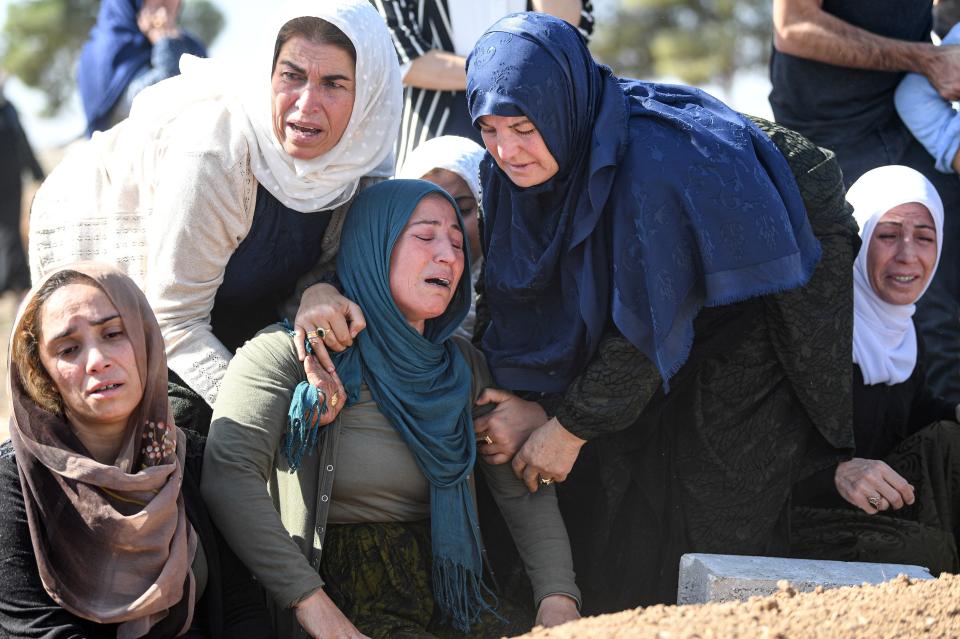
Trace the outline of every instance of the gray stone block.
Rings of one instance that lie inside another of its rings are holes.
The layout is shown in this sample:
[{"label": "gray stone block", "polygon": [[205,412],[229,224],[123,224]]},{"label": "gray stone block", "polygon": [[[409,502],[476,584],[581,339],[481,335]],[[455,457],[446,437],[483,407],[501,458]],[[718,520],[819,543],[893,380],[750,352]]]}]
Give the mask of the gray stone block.
[{"label": "gray stone block", "polygon": [[930,572],[924,567],[909,565],[798,559],[694,553],[681,556],[678,590],[678,604],[691,604],[712,602],[745,600],[752,596],[767,596],[778,591],[777,581],[787,580],[793,589],[799,592],[813,591],[819,585],[825,589],[869,583],[883,583],[902,573],[913,579],[932,579]]}]

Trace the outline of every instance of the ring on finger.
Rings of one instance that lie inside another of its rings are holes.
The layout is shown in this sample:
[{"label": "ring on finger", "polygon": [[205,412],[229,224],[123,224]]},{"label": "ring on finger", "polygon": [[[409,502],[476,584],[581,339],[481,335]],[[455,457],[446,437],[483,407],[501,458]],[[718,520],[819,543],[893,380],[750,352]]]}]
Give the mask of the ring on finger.
[{"label": "ring on finger", "polygon": [[879,510],[883,498],[879,495],[875,495],[868,498],[868,502],[875,510]]},{"label": "ring on finger", "polygon": [[542,485],[547,486],[551,485],[554,481],[554,479],[553,478],[549,478],[538,475],[539,483]]},{"label": "ring on finger", "polygon": [[321,340],[325,339],[325,335],[329,332],[328,329],[323,328],[321,327],[317,327],[314,332],[317,338]]},{"label": "ring on finger", "polygon": [[329,403],[332,408],[336,407],[339,401],[339,391],[335,391],[337,392],[334,392],[330,399]]}]

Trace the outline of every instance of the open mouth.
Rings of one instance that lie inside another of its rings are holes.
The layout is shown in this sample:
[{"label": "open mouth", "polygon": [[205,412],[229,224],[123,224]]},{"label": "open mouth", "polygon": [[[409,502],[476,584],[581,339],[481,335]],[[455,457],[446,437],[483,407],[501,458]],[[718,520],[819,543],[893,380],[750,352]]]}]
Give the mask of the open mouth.
[{"label": "open mouth", "polygon": [[894,276],[890,277],[896,282],[901,283],[910,283],[918,279],[918,276],[908,275],[904,276]]},{"label": "open mouth", "polygon": [[310,127],[305,126],[292,123],[288,123],[288,125],[293,131],[302,135],[312,136],[319,135],[322,131],[322,129]]},{"label": "open mouth", "polygon": [[93,388],[89,393],[92,394],[103,393],[111,391],[121,387],[124,384],[120,383],[111,383],[109,384],[105,384],[99,385]]},{"label": "open mouth", "polygon": [[429,278],[425,280],[429,284],[442,287],[448,289],[451,284],[450,280],[443,278]]}]

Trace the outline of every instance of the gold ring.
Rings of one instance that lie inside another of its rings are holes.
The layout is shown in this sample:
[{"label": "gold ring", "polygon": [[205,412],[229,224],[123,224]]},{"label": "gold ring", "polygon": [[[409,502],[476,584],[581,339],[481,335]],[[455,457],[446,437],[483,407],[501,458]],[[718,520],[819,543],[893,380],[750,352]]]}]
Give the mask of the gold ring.
[{"label": "gold ring", "polygon": [[323,340],[328,331],[328,330],[321,327],[317,327],[314,332],[317,337],[321,340]]},{"label": "gold ring", "polygon": [[554,479],[550,478],[546,478],[542,476],[539,476],[539,481],[541,485],[547,486],[551,485],[554,481]]},{"label": "gold ring", "polygon": [[868,498],[868,502],[874,509],[879,510],[880,505],[883,498],[880,496],[873,496]]},{"label": "gold ring", "polygon": [[336,407],[339,401],[339,392],[337,391],[338,392],[334,392],[330,399],[329,403],[331,407]]}]

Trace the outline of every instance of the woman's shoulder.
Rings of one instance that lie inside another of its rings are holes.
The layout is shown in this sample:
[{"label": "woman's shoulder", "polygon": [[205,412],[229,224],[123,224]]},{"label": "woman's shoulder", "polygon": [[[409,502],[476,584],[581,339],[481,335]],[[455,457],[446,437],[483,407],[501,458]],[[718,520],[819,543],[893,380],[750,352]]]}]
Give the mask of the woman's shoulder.
[{"label": "woman's shoulder", "polygon": [[475,400],[484,389],[493,385],[493,380],[483,353],[478,349],[466,338],[459,336],[455,336],[450,339],[456,346],[466,361],[471,370],[472,386],[472,396]]}]

